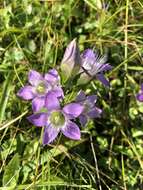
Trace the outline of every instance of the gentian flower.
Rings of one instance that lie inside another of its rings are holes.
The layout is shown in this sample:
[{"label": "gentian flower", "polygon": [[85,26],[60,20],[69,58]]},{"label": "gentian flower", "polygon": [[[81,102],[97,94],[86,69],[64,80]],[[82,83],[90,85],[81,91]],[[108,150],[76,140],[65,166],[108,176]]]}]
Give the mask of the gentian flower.
[{"label": "gentian flower", "polygon": [[136,97],[138,101],[143,102],[143,84],[141,84],[141,88],[140,92],[136,95]]},{"label": "gentian flower", "polygon": [[44,108],[46,94],[52,91],[53,93],[54,91],[55,96],[61,98],[59,97],[63,97],[63,91],[60,85],[60,78],[57,71],[55,69],[51,69],[48,73],[44,75],[44,77],[39,73],[37,71],[33,70],[30,71],[28,77],[29,84],[23,87],[18,91],[17,95],[25,100],[32,100],[32,108],[34,112],[35,112],[39,111],[43,106]]},{"label": "gentian flower", "polygon": [[107,63],[106,64],[107,58],[106,56],[99,56],[99,54],[98,53],[94,53],[92,49],[86,49],[81,55],[81,65],[82,69],[80,70],[84,73],[81,74],[81,78],[79,79],[79,83],[83,82],[87,82],[92,79],[96,77],[99,80],[104,84],[102,85],[109,86],[109,82],[104,76],[104,72],[112,69],[112,66]]},{"label": "gentian flower", "polygon": [[73,76],[77,74],[80,68],[80,65],[81,61],[79,49],[76,42],[76,39],[75,39],[71,41],[67,47],[64,54],[63,58],[61,62],[61,68],[62,74],[64,77],[65,82],[71,75]]},{"label": "gentian flower", "polygon": [[43,145],[51,143],[57,136],[59,132],[61,132],[67,137],[75,140],[79,140],[80,138],[80,130],[76,123],[72,121],[72,120],[76,118],[80,115],[83,110],[83,106],[77,103],[72,103],[65,105],[62,109],[60,106],[59,101],[56,96],[52,93],[48,93],[50,94],[47,94],[45,103],[47,110],[47,112],[41,113],[36,113],[28,117],[28,120],[33,124],[40,127],[43,126],[45,126],[43,138]]},{"label": "gentian flower", "polygon": [[88,119],[92,118],[91,119],[100,117],[100,115],[102,112],[102,110],[95,106],[95,104],[97,100],[97,96],[95,95],[86,96],[84,92],[82,91],[80,91],[76,98],[76,102],[81,104],[84,108],[82,112],[79,117],[81,125],[85,126],[88,120]]}]

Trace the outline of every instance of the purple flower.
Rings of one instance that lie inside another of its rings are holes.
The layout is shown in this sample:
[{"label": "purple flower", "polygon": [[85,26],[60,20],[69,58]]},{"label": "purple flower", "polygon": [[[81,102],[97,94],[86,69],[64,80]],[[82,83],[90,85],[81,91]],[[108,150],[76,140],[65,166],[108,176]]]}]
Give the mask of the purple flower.
[{"label": "purple flower", "polygon": [[25,100],[32,100],[32,108],[34,112],[35,112],[39,111],[43,106],[44,108],[46,94],[52,91],[55,95],[57,97],[63,97],[63,91],[60,85],[60,78],[57,71],[55,69],[51,69],[48,73],[44,75],[44,77],[39,73],[37,71],[31,70],[29,73],[28,78],[29,84],[23,87],[18,91],[17,95]]},{"label": "purple flower", "polygon": [[82,75],[81,73],[81,78],[80,80],[81,82],[84,81],[86,82],[90,80],[95,77],[103,83],[103,85],[108,86],[109,86],[109,82],[104,76],[104,72],[112,69],[112,66],[107,63],[106,64],[107,58],[106,56],[99,56],[99,54],[98,53],[94,53],[92,49],[86,49],[81,55],[81,65],[82,69],[81,70],[85,72]]},{"label": "purple flower", "polygon": [[57,98],[53,93],[48,93],[50,94],[47,94],[45,103],[47,110],[47,112],[45,113],[37,113],[30,116],[28,118],[29,121],[36,126],[42,127],[40,126],[45,126],[43,138],[43,145],[51,143],[57,136],[59,132],[61,132],[67,137],[75,140],[79,140],[80,138],[80,130],[79,128],[72,120],[76,118],[80,115],[83,110],[83,106],[77,103],[72,103],[65,106],[61,109],[59,102],[59,101]]},{"label": "purple flower", "polygon": [[86,96],[84,92],[82,91],[81,90],[77,96],[76,101],[76,102],[81,104],[84,108],[80,116],[79,115],[80,122],[83,126],[86,125],[87,122],[90,117],[91,119],[100,117],[100,115],[102,112],[102,110],[95,106],[96,100],[97,102],[97,97],[96,95]]},{"label": "purple flower", "polygon": [[136,97],[138,101],[143,102],[143,84],[141,84],[141,88],[140,92],[136,95]]},{"label": "purple flower", "polygon": [[76,42],[76,39],[75,39],[71,41],[67,47],[64,54],[61,64],[61,70],[64,77],[65,81],[72,75],[76,75],[79,72],[81,60],[80,55],[79,49]]}]

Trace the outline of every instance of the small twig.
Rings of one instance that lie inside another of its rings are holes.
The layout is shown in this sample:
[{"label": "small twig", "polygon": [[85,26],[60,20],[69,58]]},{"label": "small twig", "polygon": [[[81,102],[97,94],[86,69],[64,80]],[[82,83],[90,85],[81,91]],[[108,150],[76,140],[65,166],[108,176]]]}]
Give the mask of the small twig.
[{"label": "small twig", "polygon": [[2,126],[0,126],[0,130],[2,130],[14,123],[28,113],[28,111],[26,111],[14,119],[10,121]]}]

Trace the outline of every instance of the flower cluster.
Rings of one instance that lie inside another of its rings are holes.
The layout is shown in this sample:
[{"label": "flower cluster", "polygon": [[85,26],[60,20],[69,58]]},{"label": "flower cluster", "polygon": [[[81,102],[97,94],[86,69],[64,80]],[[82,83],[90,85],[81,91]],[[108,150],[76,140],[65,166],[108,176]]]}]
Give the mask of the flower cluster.
[{"label": "flower cluster", "polygon": [[[102,110],[95,106],[97,99],[97,95],[91,95],[87,96],[85,92],[80,88],[74,101],[67,104],[65,104],[64,96],[64,92],[62,88],[61,81],[60,77],[56,69],[50,69],[45,75],[41,75],[41,74],[34,70],[30,70],[28,77],[28,84],[23,87],[18,91],[17,95],[23,99],[32,101],[32,106],[33,114],[27,118],[31,123],[38,127],[44,127],[43,142],[44,145],[51,143],[57,136],[59,132],[63,133],[67,137],[75,140],[79,140],[81,136],[80,129],[76,122],[78,118],[80,125],[85,127],[89,119],[100,117]],[[109,86],[109,82],[104,76],[104,71],[110,70],[112,67],[106,62],[107,58],[104,56],[100,56],[96,53],[92,52],[94,51],[90,49],[85,50],[81,55],[80,53],[75,39],[70,43],[66,49],[64,56],[61,63],[61,67],[60,67],[64,85],[66,86],[67,82],[68,81],[73,79],[73,77],[78,76],[77,83],[79,87],[81,83],[86,83],[90,80],[99,79],[105,86]]]}]

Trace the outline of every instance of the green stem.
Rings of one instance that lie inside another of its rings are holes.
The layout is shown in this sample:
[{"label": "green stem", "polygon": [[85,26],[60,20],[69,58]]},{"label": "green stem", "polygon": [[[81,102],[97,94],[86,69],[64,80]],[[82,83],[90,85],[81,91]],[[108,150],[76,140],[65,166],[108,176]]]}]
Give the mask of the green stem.
[{"label": "green stem", "polygon": [[8,75],[5,82],[3,86],[2,97],[1,95],[0,106],[0,122],[1,124],[4,119],[5,112],[9,97],[10,93],[10,92],[12,88],[11,82],[12,82],[13,73],[10,71],[8,74]]}]

